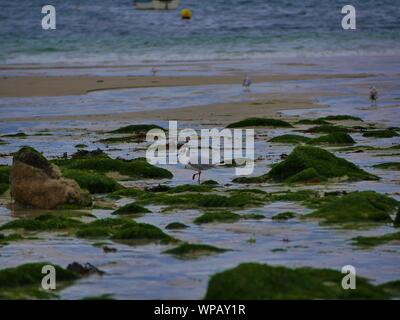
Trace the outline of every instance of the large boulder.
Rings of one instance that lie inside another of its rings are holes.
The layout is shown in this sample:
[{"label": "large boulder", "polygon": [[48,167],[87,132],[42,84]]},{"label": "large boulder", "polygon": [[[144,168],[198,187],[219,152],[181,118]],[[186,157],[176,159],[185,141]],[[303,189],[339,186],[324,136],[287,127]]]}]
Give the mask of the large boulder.
[{"label": "large boulder", "polygon": [[34,149],[29,147],[24,147],[17,152],[14,156],[10,175],[11,193],[17,203],[26,206],[43,209],[53,209],[68,205],[75,205],[81,207],[85,207],[91,205],[91,196],[87,191],[83,191],[75,181],[62,177],[60,170],[56,165],[50,163],[44,156]]}]

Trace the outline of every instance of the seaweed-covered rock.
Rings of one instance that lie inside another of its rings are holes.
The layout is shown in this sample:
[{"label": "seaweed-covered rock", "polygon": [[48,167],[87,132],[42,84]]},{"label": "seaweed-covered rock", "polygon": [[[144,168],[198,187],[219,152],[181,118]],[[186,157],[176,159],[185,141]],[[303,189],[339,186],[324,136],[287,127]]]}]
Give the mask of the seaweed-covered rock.
[{"label": "seaweed-covered rock", "polygon": [[279,266],[272,266],[255,263],[243,263],[236,267],[216,274],[211,277],[209,281],[205,299],[210,300],[219,299],[236,300],[240,299],[245,300],[284,299],[382,299],[389,298],[392,296],[380,287],[370,284],[368,280],[357,276],[357,290],[343,290],[342,285],[343,274],[339,271],[324,269],[305,268],[291,269]]},{"label": "seaweed-covered rock", "polygon": [[400,243],[400,232],[397,232],[393,233],[387,234],[380,236],[373,236],[369,237],[359,236],[357,237],[352,239],[354,244],[359,246],[362,247],[370,247],[377,246],[396,241]]},{"label": "seaweed-covered rock", "polygon": [[198,217],[193,221],[197,224],[201,224],[217,222],[235,222],[239,220],[240,220],[241,216],[238,214],[228,211],[224,211],[222,212],[209,212],[205,213],[199,217]]},{"label": "seaweed-covered rock", "polygon": [[289,128],[293,126],[289,123],[285,121],[279,119],[261,118],[248,118],[246,119],[238,122],[232,123],[227,126],[227,128],[234,128],[255,127],[278,127]]},{"label": "seaweed-covered rock", "polygon": [[165,228],[165,229],[172,230],[177,230],[189,228],[190,227],[182,223],[178,222],[171,222],[173,223],[169,223]]},{"label": "seaweed-covered rock", "polygon": [[330,125],[320,125],[322,126],[313,127],[307,130],[306,131],[306,132],[313,133],[329,133],[342,132],[347,133],[348,131],[348,129],[342,126]]},{"label": "seaweed-covered rock", "polygon": [[46,231],[63,230],[72,228],[76,228],[82,224],[80,221],[73,219],[57,215],[45,214],[32,219],[20,219],[11,221],[5,224],[0,226],[0,230],[15,229],[22,229],[30,231]]},{"label": "seaweed-covered rock", "polygon": [[307,125],[323,125],[328,124],[330,123],[320,118],[316,119],[302,119],[296,122],[296,124]]},{"label": "seaweed-covered rock", "polygon": [[312,139],[304,136],[289,134],[284,134],[286,135],[277,136],[269,140],[269,142],[275,143],[279,143],[292,144],[306,143]]},{"label": "seaweed-covered rock", "polygon": [[0,299],[45,299],[54,298],[56,294],[39,289],[43,278],[42,269],[45,265],[51,265],[55,268],[57,279],[57,288],[63,288],[74,281],[80,279],[80,275],[56,265],[47,262],[45,263],[30,263],[11,268],[1,269],[0,272]]},{"label": "seaweed-covered rock", "polygon": [[322,117],[317,120],[328,121],[344,121],[348,120],[353,121],[358,121],[362,122],[363,120],[360,118],[355,116],[347,115],[332,115],[330,116]]},{"label": "seaweed-covered rock", "polygon": [[364,133],[363,134],[364,137],[383,138],[390,138],[395,137],[400,135],[394,130],[390,130],[388,129],[386,130],[374,130],[368,131]]},{"label": "seaweed-covered rock", "polygon": [[311,140],[306,143],[311,144],[332,145],[351,145],[355,143],[355,142],[349,134],[342,132],[335,132]]},{"label": "seaweed-covered rock", "polygon": [[91,198],[89,193],[81,189],[75,181],[62,177],[59,168],[51,163],[42,155],[34,149],[29,147],[24,147],[15,154],[14,157],[10,175],[11,189],[12,194],[15,200],[19,204],[36,208],[49,209],[53,209],[65,205],[74,205],[84,207],[91,205]]},{"label": "seaweed-covered rock", "polygon": [[[273,166],[271,170],[265,175],[258,177],[243,177],[235,179],[234,182],[245,183],[264,182],[270,180],[278,182],[296,182],[300,181],[297,175],[301,173],[301,177],[306,177],[308,181],[308,178],[312,172],[312,176],[314,176],[316,172],[321,180],[322,181],[333,178],[338,178],[350,180],[376,180],[379,178],[366,172],[347,160],[340,158],[325,150],[320,148],[309,146],[297,146],[288,157],[287,159]],[[310,169],[314,169],[315,171],[310,171]],[[307,173],[303,171],[308,170]]]},{"label": "seaweed-covered rock", "polygon": [[197,244],[183,243],[177,247],[164,251],[164,253],[169,254],[176,256],[180,258],[189,259],[193,258],[191,259],[197,258],[201,256],[225,252],[227,250],[208,245],[201,244]]},{"label": "seaweed-covered rock", "polygon": [[168,235],[158,228],[152,225],[144,223],[138,223],[132,220],[121,218],[104,218],[106,219],[97,220],[81,226],[76,233],[77,237],[88,238],[107,238],[119,241],[132,241],[155,242],[160,242],[167,243],[176,241],[175,239]]},{"label": "seaweed-covered rock", "polygon": [[322,181],[323,179],[318,173],[315,168],[308,168],[296,174],[289,178],[286,182],[291,183],[318,183]]},{"label": "seaweed-covered rock", "polygon": [[154,129],[166,130],[161,127],[153,124],[140,124],[138,125],[130,125],[119,128],[109,132],[109,133],[118,134],[133,134],[146,133],[151,130]]},{"label": "seaweed-covered rock", "polygon": [[291,219],[295,217],[297,215],[293,212],[284,212],[277,214],[272,217],[272,220],[276,220],[279,221]]},{"label": "seaweed-covered rock", "polygon": [[102,173],[116,172],[122,175],[137,179],[144,178],[148,178],[152,179],[163,178],[169,179],[173,177],[172,173],[165,169],[149,164],[145,158],[139,158],[131,160],[119,159],[113,159],[103,153],[97,155],[91,154],[83,155],[83,154],[78,157],[75,156],[71,159],[63,159],[55,160],[54,163],[63,168],[82,170],[91,170],[95,172]]},{"label": "seaweed-covered rock", "polygon": [[130,203],[130,204],[125,205],[118,209],[111,214],[116,215],[126,215],[139,214],[143,214],[151,212],[151,211],[144,207],[138,204],[134,203]]},{"label": "seaweed-covered rock", "polygon": [[326,223],[363,223],[367,222],[371,223],[384,222],[392,222],[391,214],[392,215],[396,213],[400,205],[398,201],[385,195],[380,194],[373,191],[365,191],[361,192],[352,192],[337,198],[323,205],[317,210],[309,214],[302,216],[305,218],[317,218],[322,219]]},{"label": "seaweed-covered rock", "polygon": [[108,193],[116,191],[123,188],[118,182],[111,178],[103,174],[88,170],[67,169],[63,169],[62,173],[64,177],[74,180],[78,183],[80,187],[87,190],[92,194],[97,194]]},{"label": "seaweed-covered rock", "polygon": [[386,163],[383,163],[375,165],[373,166],[376,168],[388,170],[400,170],[400,162],[390,162]]}]

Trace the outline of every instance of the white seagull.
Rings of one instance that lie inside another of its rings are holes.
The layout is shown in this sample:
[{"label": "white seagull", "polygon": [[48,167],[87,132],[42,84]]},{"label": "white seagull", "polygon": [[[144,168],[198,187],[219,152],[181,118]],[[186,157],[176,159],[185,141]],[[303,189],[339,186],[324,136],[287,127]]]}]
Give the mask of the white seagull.
[{"label": "white seagull", "polygon": [[200,185],[201,180],[201,175],[202,171],[205,171],[213,168],[216,166],[211,164],[191,163],[190,158],[190,149],[186,143],[185,145],[184,145],[180,148],[178,152],[179,154],[179,161],[183,164],[185,164],[185,169],[190,169],[197,172],[192,176],[192,180],[195,180],[196,176],[199,178],[197,180]]},{"label": "white seagull", "polygon": [[378,97],[378,93],[377,89],[373,86],[370,88],[369,97],[369,98],[373,106],[376,106]]},{"label": "white seagull", "polygon": [[252,80],[249,75],[246,75],[245,79],[243,81],[243,86],[247,92],[249,89],[252,84]]}]

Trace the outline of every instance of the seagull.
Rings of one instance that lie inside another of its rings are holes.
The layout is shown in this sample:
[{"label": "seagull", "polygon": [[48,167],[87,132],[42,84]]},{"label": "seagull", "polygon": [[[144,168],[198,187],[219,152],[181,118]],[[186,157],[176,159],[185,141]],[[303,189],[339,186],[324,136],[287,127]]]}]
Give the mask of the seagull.
[{"label": "seagull", "polygon": [[151,70],[153,76],[156,76],[158,71],[158,70],[153,67]]},{"label": "seagull", "polygon": [[376,106],[378,97],[378,93],[377,89],[373,86],[370,88],[369,97],[369,98],[373,106]]},{"label": "seagull", "polygon": [[245,79],[243,81],[243,87],[244,87],[247,92],[252,84],[252,81],[249,75],[246,75]]},{"label": "seagull", "polygon": [[179,159],[181,163],[185,164],[185,169],[189,169],[197,172],[192,176],[192,180],[195,180],[196,176],[199,178],[197,180],[200,185],[201,181],[201,175],[202,171],[205,171],[214,168],[215,166],[211,164],[203,164],[191,163],[190,160],[190,149],[187,144],[186,144],[179,149]]}]

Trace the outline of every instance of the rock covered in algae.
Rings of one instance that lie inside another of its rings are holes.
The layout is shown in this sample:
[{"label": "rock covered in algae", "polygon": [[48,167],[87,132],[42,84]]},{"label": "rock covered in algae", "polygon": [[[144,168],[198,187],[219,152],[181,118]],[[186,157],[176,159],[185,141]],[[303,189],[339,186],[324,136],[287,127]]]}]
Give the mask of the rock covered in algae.
[{"label": "rock covered in algae", "polygon": [[53,209],[65,205],[74,205],[84,207],[91,205],[92,201],[89,193],[81,189],[77,182],[63,177],[58,167],[50,163],[44,156],[34,149],[29,147],[24,147],[17,152],[14,156],[10,175],[11,189],[12,195],[17,203],[26,206],[44,209]]},{"label": "rock covered in algae", "polygon": [[216,299],[221,300],[239,300],[290,299],[389,299],[393,297],[391,292],[384,285],[380,286],[371,285],[366,278],[357,277],[357,290],[343,290],[342,285],[343,274],[339,271],[326,269],[302,268],[294,269],[278,266],[272,266],[255,263],[243,263],[236,267],[216,274],[211,277],[209,281],[205,299],[210,300]]},{"label": "rock covered in algae", "polygon": [[273,166],[271,170],[265,175],[257,177],[243,177],[235,179],[234,182],[245,183],[251,183],[264,182],[269,180],[277,182],[301,182],[300,178],[305,179],[305,182],[309,181],[311,176],[313,178],[318,178],[322,181],[334,178],[340,178],[346,180],[351,180],[355,181],[362,180],[378,180],[378,177],[362,170],[354,164],[344,159],[337,157],[331,153],[323,149],[311,146],[297,146],[292,152],[287,159]]}]

